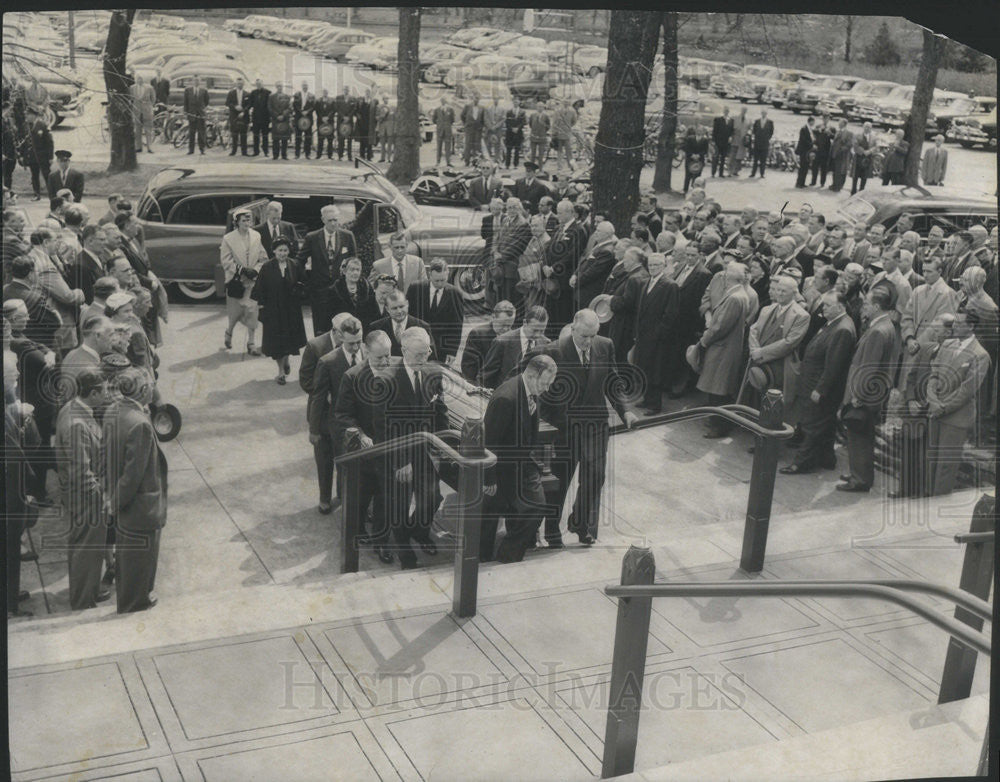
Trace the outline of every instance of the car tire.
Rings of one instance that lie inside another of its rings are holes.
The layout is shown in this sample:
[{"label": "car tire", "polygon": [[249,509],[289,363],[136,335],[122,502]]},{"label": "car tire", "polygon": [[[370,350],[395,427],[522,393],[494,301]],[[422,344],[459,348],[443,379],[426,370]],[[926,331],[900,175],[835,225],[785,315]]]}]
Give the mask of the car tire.
[{"label": "car tire", "polygon": [[970,142],[966,141],[959,141],[960,145],[965,149],[969,149],[973,148],[974,144]]},{"label": "car tire", "polygon": [[795,114],[799,114],[801,113],[801,109],[797,108],[792,108],[791,111]]},{"label": "car tire", "polygon": [[203,282],[176,282],[176,288],[185,299],[192,301],[203,301],[215,297],[216,293],[215,288],[215,283],[211,281]]}]

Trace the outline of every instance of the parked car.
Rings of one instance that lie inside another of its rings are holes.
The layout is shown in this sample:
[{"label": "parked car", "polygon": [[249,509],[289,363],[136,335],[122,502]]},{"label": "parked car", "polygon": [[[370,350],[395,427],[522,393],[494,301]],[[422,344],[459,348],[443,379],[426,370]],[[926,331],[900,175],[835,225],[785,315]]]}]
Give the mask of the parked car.
[{"label": "parked car", "polygon": [[795,86],[800,84],[806,86],[819,80],[821,77],[812,73],[795,69],[780,69],[778,81],[766,88],[762,97],[762,102],[769,103],[776,108],[784,108],[786,93]]},{"label": "parked car", "polygon": [[200,78],[201,84],[209,93],[209,106],[220,107],[224,105],[229,90],[234,87],[237,78],[243,78],[245,85],[252,85],[253,81],[242,68],[235,64],[218,64],[212,65],[196,63],[177,68],[170,77],[170,90],[168,105],[183,105],[185,87],[193,85],[194,77]]},{"label": "parked car", "polygon": [[874,116],[874,107],[900,85],[894,82],[884,81],[865,81],[855,86],[842,102],[844,112],[847,118],[856,121],[865,121],[864,113]]},{"label": "parked car", "polygon": [[722,64],[720,71],[711,77],[708,89],[718,97],[722,98],[735,97],[735,86],[739,78],[743,73],[744,67],[736,63],[727,62]]},{"label": "parked car", "polygon": [[510,78],[508,84],[511,95],[522,100],[548,100],[553,97],[572,100],[587,99],[587,86],[579,75],[567,68],[545,63],[523,63],[524,68]]},{"label": "parked car", "polygon": [[372,43],[376,38],[373,34],[358,30],[345,29],[341,31],[334,32],[310,49],[314,54],[342,62],[352,47]]},{"label": "parked car", "polygon": [[936,95],[932,103],[928,117],[928,134],[946,133],[948,129],[956,118],[980,113],[985,114],[996,107],[996,98],[971,98],[962,93],[954,92],[942,92],[940,96]]},{"label": "parked car", "polygon": [[595,46],[585,46],[576,50],[571,54],[573,66],[577,73],[593,78],[606,71],[608,54],[606,48]]},{"label": "parked car", "polygon": [[265,32],[271,29],[281,21],[277,17],[266,15],[251,15],[233,25],[234,31],[238,36],[260,38],[266,37]]},{"label": "parked car", "polygon": [[467,62],[454,65],[445,72],[442,81],[445,86],[453,88],[461,84],[475,80],[497,81],[506,82],[509,78],[520,74],[525,69],[521,66],[525,65],[521,59],[490,54],[480,54]]},{"label": "parked car", "polygon": [[995,105],[989,113],[978,113],[961,117],[955,117],[947,132],[946,139],[960,144],[963,148],[971,148],[977,146],[983,146],[988,149],[997,150],[997,109]]},{"label": "parked car", "polygon": [[480,232],[483,213],[461,208],[415,206],[375,168],[358,162],[356,167],[335,163],[324,166],[287,164],[278,168],[205,164],[195,168],[177,167],[163,169],[150,179],[135,211],[144,228],[152,268],[161,280],[176,284],[183,294],[196,300],[222,294],[218,285],[219,247],[234,207],[249,207],[259,223],[268,199],[283,203],[283,218],[293,223],[300,238],[307,232],[321,227],[320,209],[333,202],[353,212],[352,226],[362,260],[368,265],[388,253],[388,237],[397,230],[408,230],[416,252],[424,258],[443,257],[450,263],[452,279],[469,299],[482,298],[482,291],[462,271],[479,266],[485,251]]},{"label": "parked car", "polygon": [[369,67],[378,70],[382,70],[395,67],[398,53],[398,38],[384,38],[374,38],[366,42],[356,44],[349,49],[344,56],[344,61],[356,65]]},{"label": "parked car", "polygon": [[915,89],[914,86],[900,85],[878,100],[867,100],[857,107],[856,111],[861,121],[872,121],[874,125],[883,127],[887,129],[903,127],[909,115]]},{"label": "parked car", "polygon": [[[791,109],[795,114],[804,111],[814,113],[824,113],[821,104],[825,101],[836,102],[862,80],[858,77],[844,76],[824,76],[808,83],[798,82],[786,92],[785,101],[785,108]],[[835,114],[829,109],[825,109],[826,114]],[[838,102],[836,114],[841,112]]]},{"label": "parked car", "polygon": [[52,127],[58,126],[65,118],[81,116],[91,96],[89,92],[84,91],[84,84],[76,79],[71,71],[57,67],[39,67],[26,64],[22,59],[11,56],[5,49],[2,60],[3,80],[5,89],[11,78],[15,78],[27,84],[29,79],[37,78],[40,84],[45,87],[49,95],[49,107],[53,114]]},{"label": "parked car", "polygon": [[480,26],[461,29],[456,31],[443,40],[444,42],[454,46],[469,47],[469,42],[478,37],[491,32],[499,32],[492,28],[484,27]]},{"label": "parked car", "polygon": [[984,225],[988,230],[997,224],[997,202],[995,198],[970,196],[963,193],[943,192],[936,188],[933,194],[921,187],[903,186],[893,186],[879,189],[866,189],[849,198],[837,212],[838,221],[852,227],[860,222],[868,226],[881,224],[888,228],[894,225],[900,214],[907,212],[914,216],[913,230],[925,238],[933,225],[940,225],[948,235],[976,224]]},{"label": "parked car", "polygon": [[736,80],[735,91],[735,96],[742,102],[754,101],[764,103],[763,95],[768,89],[778,84],[781,79],[781,73],[778,68],[764,65],[751,64],[744,67],[743,77]]}]

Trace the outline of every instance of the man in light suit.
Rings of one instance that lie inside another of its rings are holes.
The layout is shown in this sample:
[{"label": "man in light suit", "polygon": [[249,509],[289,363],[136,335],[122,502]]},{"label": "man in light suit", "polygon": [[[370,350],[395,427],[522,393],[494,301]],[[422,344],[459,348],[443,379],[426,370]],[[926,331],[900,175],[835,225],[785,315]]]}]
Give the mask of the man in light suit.
[{"label": "man in light suit", "polygon": [[859,340],[848,373],[843,404],[842,416],[847,432],[847,446],[849,461],[849,474],[840,477],[843,482],[835,487],[838,491],[866,493],[870,490],[874,480],[874,454],[875,430],[892,387],[900,348],[899,338],[891,318],[893,307],[891,291],[884,286],[874,286],[865,304],[866,315],[871,321]]},{"label": "man in light suit", "polygon": [[[543,418],[558,430],[556,446],[557,458],[552,468],[559,479],[564,505],[570,501],[568,489],[570,479],[579,467],[578,488],[569,517],[569,532],[575,532],[583,545],[592,545],[597,539],[600,502],[605,476],[609,430],[607,404],[609,400],[626,427],[632,428],[638,419],[635,413],[626,407],[612,341],[598,335],[600,323],[594,310],[584,309],[576,313],[568,333],[542,348],[541,353],[552,358],[558,367],[557,394],[550,391],[542,395],[540,409]],[[550,547],[562,547],[562,541],[558,526],[560,515],[552,514],[552,518],[546,517],[545,536]]]},{"label": "man in light suit", "polygon": [[[228,325],[224,335],[224,347],[231,350],[234,326],[241,322],[247,330],[247,353],[257,357],[261,354],[255,343],[255,334],[258,323],[258,304],[251,297],[253,286],[261,267],[268,259],[258,233],[251,228],[252,212],[240,209],[234,214],[235,228],[224,235],[220,248],[220,262],[224,272],[226,285],[226,306],[228,318]],[[234,283],[242,285],[243,291],[235,291]]]},{"label": "man in light suit", "polygon": [[398,290],[405,295],[412,283],[419,281],[427,280],[427,270],[421,257],[407,252],[409,241],[405,232],[399,231],[390,238],[390,255],[374,262],[369,280],[374,288],[377,279],[381,274],[395,277]]},{"label": "man in light suit", "polygon": [[847,375],[856,341],[854,323],[845,310],[845,295],[837,289],[825,294],[821,301],[826,324],[807,343],[800,368],[796,396],[797,417],[800,422],[804,438],[791,463],[779,469],[782,474],[794,475],[812,472],[815,468],[832,469],[837,465],[834,447],[837,420],[836,414],[842,402]]},{"label": "man in light suit", "polygon": [[111,350],[114,329],[110,320],[102,314],[83,321],[81,333],[81,342],[79,346],[65,355],[59,366],[59,378],[60,404],[64,405],[77,394],[78,379],[86,371],[100,372],[101,356]]},{"label": "man in light suit", "polygon": [[94,409],[104,405],[108,397],[107,384],[99,370],[87,370],[78,374],[75,394],[62,409],[57,417],[55,443],[62,506],[69,521],[68,537],[69,604],[74,611],[91,608],[110,597],[109,591],[101,588],[101,572],[104,561],[108,526],[108,506],[104,490],[104,467],[101,429],[94,417]]},{"label": "man in light suit", "polygon": [[973,312],[961,311],[956,315],[952,330],[953,338],[944,342],[931,365],[931,372],[926,392],[929,419],[928,456],[931,464],[930,495],[949,494],[954,487],[963,446],[976,421],[978,405],[987,403],[979,398],[979,392],[990,366],[989,356],[973,334],[979,319]]},{"label": "man in light suit", "polygon": [[27,328],[27,335],[49,348],[56,349],[60,347],[57,335],[63,325],[62,318],[49,301],[48,297],[38,283],[35,265],[30,257],[22,256],[15,259],[11,264],[12,280],[3,287],[3,301],[17,299],[23,301],[29,314],[29,322]]},{"label": "man in light suit", "polygon": [[488,349],[479,378],[482,386],[488,388],[496,388],[516,374],[524,359],[538,349],[548,344],[549,340],[545,335],[549,315],[542,306],[532,306],[526,311],[523,325],[517,329],[509,330],[495,337]]},{"label": "man in light suit", "polygon": [[[430,340],[432,331],[430,325],[424,321],[408,314],[409,303],[406,297],[400,291],[396,291],[387,296],[386,304],[390,316],[372,322],[369,326],[369,333],[373,331],[384,331],[389,337],[392,344],[392,356],[402,356],[402,336],[409,329],[418,327],[424,329]],[[431,357],[437,361],[433,343],[431,340]]]},{"label": "man in light suit", "polygon": [[444,360],[449,356],[453,357],[457,355],[462,338],[464,305],[462,295],[456,287],[447,282],[449,274],[447,261],[441,258],[434,258],[428,265],[428,280],[420,280],[410,285],[406,295],[410,312],[416,318],[429,324],[436,355]]},{"label": "man in light suit", "polygon": [[935,145],[925,152],[922,164],[922,177],[925,185],[943,186],[947,166],[948,152],[943,146],[944,140],[944,135],[939,134],[934,137]]},{"label": "man in light suit", "polygon": [[167,462],[159,446],[148,412],[154,389],[152,378],[139,368],[128,368],[115,378],[115,386],[122,396],[106,409],[102,421],[108,507],[115,521],[117,613],[126,613],[145,610],[156,605],[157,599],[153,594],[161,533],[167,514]]},{"label": "man in light suit", "polygon": [[306,282],[312,314],[314,336],[329,331],[331,327],[332,313],[331,308],[332,286],[341,274],[341,265],[344,259],[357,255],[357,245],[354,235],[341,227],[344,216],[336,205],[330,204],[321,208],[322,228],[307,234],[297,256],[300,271],[307,271]]},{"label": "man in light suit", "polygon": [[232,147],[229,156],[235,156],[238,142],[240,146],[242,156],[247,156],[247,132],[249,124],[249,116],[252,100],[250,93],[245,90],[243,78],[237,78],[234,88],[228,92],[225,104],[228,110],[229,129],[232,137]]},{"label": "man in light suit", "polygon": [[675,249],[674,255],[676,262],[673,278],[678,287],[679,298],[678,303],[677,336],[671,345],[668,363],[670,375],[675,380],[667,395],[673,398],[680,398],[692,385],[692,372],[685,359],[685,351],[689,345],[694,344],[703,328],[703,319],[699,310],[703,296],[713,277],[706,267],[696,244],[690,243],[684,247]]},{"label": "man in light suit", "polygon": [[188,155],[194,154],[195,139],[196,135],[200,153],[205,155],[206,139],[205,110],[209,104],[210,97],[207,89],[202,86],[200,78],[196,76],[191,85],[185,88],[183,102],[183,109],[188,122]]},{"label": "man in light suit", "polygon": [[260,235],[262,244],[269,258],[273,257],[272,243],[277,237],[286,239],[291,243],[290,255],[294,257],[298,251],[298,241],[294,227],[292,223],[282,220],[283,206],[280,201],[272,201],[267,204],[264,221],[258,225],[254,226],[254,230]]},{"label": "man in light suit", "polygon": [[360,322],[351,315],[341,323],[338,330],[340,344],[339,348],[326,353],[318,360],[307,408],[310,441],[314,448],[316,457],[320,496],[318,509],[321,514],[330,514],[334,504],[339,504],[341,486],[338,480],[337,503],[334,502],[332,493],[333,483],[334,460],[342,451],[342,438],[336,437],[332,411],[335,407],[342,377],[351,368],[357,365],[365,359],[362,347],[362,327]]},{"label": "man in light suit", "polygon": [[499,518],[504,517],[506,533],[497,553],[499,562],[516,562],[522,560],[527,549],[534,546],[538,530],[544,516],[554,514],[557,508],[547,508],[542,480],[542,466],[537,455],[539,419],[538,409],[540,396],[548,390],[557,373],[555,361],[548,355],[538,355],[528,360],[523,372],[503,382],[490,398],[484,417],[484,446],[498,456],[496,465],[487,469],[484,475],[484,491],[485,495],[480,552],[481,561],[492,561]]},{"label": "man in light suit", "polygon": [[956,314],[960,295],[946,283],[941,275],[941,262],[935,257],[924,262],[924,274],[925,282],[914,290],[902,313],[900,328],[904,351],[903,366],[901,377],[905,378],[913,361],[922,348],[937,342],[933,325],[936,318],[943,314]]},{"label": "man in light suit", "polygon": [[764,392],[767,388],[778,388],[783,391],[785,410],[791,412],[798,375],[798,361],[795,350],[803,341],[808,331],[810,323],[810,314],[795,301],[797,286],[795,279],[785,274],[771,280],[770,293],[773,303],[763,308],[749,330],[748,342],[751,365],[763,369],[767,384],[757,389]]}]

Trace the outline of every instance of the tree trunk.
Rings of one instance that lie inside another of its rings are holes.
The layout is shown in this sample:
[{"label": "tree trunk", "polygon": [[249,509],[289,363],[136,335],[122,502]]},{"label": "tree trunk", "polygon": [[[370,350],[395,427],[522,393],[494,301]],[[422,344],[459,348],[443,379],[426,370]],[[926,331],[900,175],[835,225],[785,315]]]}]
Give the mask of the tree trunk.
[{"label": "tree trunk", "polygon": [[845,43],[845,48],[844,59],[845,63],[851,63],[851,58],[852,36],[853,31],[854,17],[851,15],[847,15],[846,18]]},{"label": "tree trunk", "polygon": [[663,48],[665,71],[663,113],[657,148],[657,156],[653,184],[654,192],[670,191],[674,157],[677,122],[678,71],[677,12],[669,11],[663,14]]},{"label": "tree trunk", "polygon": [[125,73],[128,44],[133,21],[136,13],[135,8],[122,11],[114,11],[111,17],[105,51],[103,70],[108,100],[108,113],[110,132],[110,154],[109,173],[133,170],[137,168],[134,132],[133,113],[129,88],[131,84]]},{"label": "tree trunk", "polygon": [[906,132],[910,145],[906,160],[904,175],[904,184],[919,185],[920,162],[930,104],[932,100],[939,66],[947,41],[943,36],[937,36],[924,28],[923,33],[923,50],[915,86]]},{"label": "tree trunk", "polygon": [[651,72],[663,13],[632,10],[611,12],[608,42],[609,59],[603,90],[601,114],[595,142],[593,175],[594,211],[605,215],[615,226],[620,236],[625,235],[638,202],[640,176],[643,165],[643,152],[645,133],[645,109]]},{"label": "tree trunk", "polygon": [[397,80],[397,105],[395,122],[396,140],[394,156],[387,175],[392,182],[398,185],[408,185],[419,175],[420,169],[419,155],[420,151],[419,96],[419,47],[421,16],[420,7],[399,7],[398,73]]}]

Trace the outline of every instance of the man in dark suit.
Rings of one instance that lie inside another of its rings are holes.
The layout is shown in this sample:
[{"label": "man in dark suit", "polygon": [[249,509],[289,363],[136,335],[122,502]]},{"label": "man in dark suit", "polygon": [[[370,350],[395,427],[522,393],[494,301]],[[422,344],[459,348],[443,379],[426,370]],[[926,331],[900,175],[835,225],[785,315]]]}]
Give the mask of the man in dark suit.
[{"label": "man in dark suit", "polygon": [[796,188],[804,188],[806,176],[810,167],[811,159],[810,154],[813,150],[814,144],[813,131],[814,117],[808,117],[805,125],[801,127],[795,152],[798,157],[799,161],[798,173],[796,183]]},{"label": "man in dark suit", "polygon": [[818,178],[821,187],[825,187],[825,183],[831,164],[831,154],[834,130],[828,123],[828,117],[824,113],[819,127],[814,129],[814,155],[811,166],[811,186],[815,186]]},{"label": "man in dark suit", "polygon": [[682,248],[675,250],[674,255],[677,263],[673,278],[678,287],[678,312],[676,338],[671,344],[668,365],[674,383],[668,393],[671,398],[678,398],[694,385],[695,380],[685,357],[686,348],[695,343],[703,330],[704,321],[700,309],[701,300],[711,280],[712,276],[706,267],[699,251],[694,244],[689,244]]},{"label": "man in dark suit", "polygon": [[468,189],[468,199],[471,206],[476,209],[480,209],[484,206],[489,204],[493,199],[501,197],[502,185],[500,178],[496,176],[494,164],[487,160],[480,163],[480,175],[469,182]]},{"label": "man in dark suit", "polygon": [[[363,361],[361,322],[350,316],[341,323],[338,332],[340,347],[320,357],[317,363],[308,405],[309,438],[316,452],[320,496],[318,509],[321,514],[329,514],[333,508],[332,491],[333,461],[342,451],[342,439],[335,436],[332,412],[335,406],[342,376],[351,368]],[[341,496],[339,480],[337,498]]]},{"label": "man in dark suit", "polygon": [[265,157],[269,155],[269,146],[268,142],[270,118],[269,113],[269,105],[270,91],[264,87],[261,79],[256,79],[255,88],[250,94],[250,102],[253,142],[254,148],[253,156],[259,156],[261,149],[261,141]]},{"label": "man in dark suit", "polygon": [[761,179],[763,178],[769,151],[769,146],[774,130],[773,122],[767,118],[767,110],[762,110],[760,118],[754,121],[752,129],[753,158],[752,169],[750,177],[754,176],[759,166]]},{"label": "man in dark suit", "polygon": [[524,323],[520,328],[506,331],[495,338],[487,351],[480,378],[480,384],[487,388],[495,388],[514,375],[522,364],[524,357],[550,342],[545,333],[549,316],[542,306],[529,307],[525,314]]},{"label": "man in dark suit", "polygon": [[188,123],[188,155],[194,154],[195,139],[196,135],[198,144],[201,154],[205,154],[206,138],[205,111],[209,103],[209,93],[201,84],[200,78],[196,76],[191,86],[186,87],[184,93],[183,107]]},{"label": "man in dark suit", "polygon": [[[322,358],[337,349],[341,336],[332,329],[308,340],[303,352],[299,374],[299,385],[307,394],[307,418],[310,428],[310,441],[313,447],[320,489],[321,503],[319,508],[321,513],[328,513],[332,507],[329,499],[332,495],[333,463],[333,449],[329,437],[320,436],[314,439],[312,432],[312,421],[322,419],[313,412],[314,408],[320,406],[321,402],[316,389],[316,377],[318,365]],[[322,497],[327,497],[327,510],[323,508]]]},{"label": "man in dark suit", "polygon": [[608,220],[597,225],[594,234],[595,239],[591,251],[581,260],[578,268],[570,279],[570,285],[574,288],[575,296],[574,311],[589,306],[594,297],[602,292],[607,278],[615,264],[614,247],[616,240],[613,224]]},{"label": "man in dark suit", "polygon": [[649,280],[640,293],[635,322],[635,344],[633,362],[645,376],[646,390],[642,405],[652,414],[662,413],[662,394],[669,381],[667,361],[670,346],[676,337],[676,325],[679,312],[679,290],[677,285],[668,275],[666,269],[666,257],[658,252],[647,257]]},{"label": "man in dark suit", "polygon": [[[579,467],[579,483],[568,525],[569,531],[577,534],[582,545],[592,545],[597,537],[600,500],[604,482],[609,431],[607,404],[609,400],[623,422],[631,429],[638,419],[634,412],[626,408],[622,392],[624,385],[619,375],[612,341],[598,335],[600,323],[594,310],[584,309],[576,313],[569,333],[541,349],[542,354],[550,356],[557,364],[558,374],[554,385],[560,393],[549,392],[541,396],[541,416],[558,430],[556,445],[557,458],[552,469],[559,479],[564,504],[569,501],[567,489],[574,472]],[[545,537],[551,547],[562,546],[558,523],[561,513],[546,519]]]},{"label": "man in dark suit", "polygon": [[841,477],[844,483],[837,485],[837,490],[848,492],[869,492],[874,480],[874,451],[876,426],[881,420],[882,411],[891,390],[900,353],[900,339],[891,318],[894,304],[890,289],[885,284],[873,286],[865,303],[865,316],[870,323],[860,338],[848,371],[842,415],[846,433],[849,462],[849,474]]},{"label": "man in dark suit", "polygon": [[47,188],[50,199],[54,198],[61,189],[69,189],[73,195],[74,203],[81,203],[83,198],[85,181],[82,173],[70,167],[71,152],[67,150],[55,150],[55,155],[58,167],[47,176]]},{"label": "man in dark suit", "polygon": [[58,376],[56,365],[57,355],[52,349],[28,336],[28,312],[23,300],[9,299],[3,303],[4,319],[10,324],[11,332],[10,348],[16,359],[16,368],[19,373],[18,394],[20,401],[34,406],[33,417],[37,428],[42,451],[38,452],[40,459],[32,459],[36,482],[27,486],[28,493],[40,500],[45,496],[45,472],[46,468],[55,469],[54,455],[50,453],[50,442],[54,427],[58,406],[53,394]]},{"label": "man in dark suit", "polygon": [[613,315],[608,325],[607,334],[614,346],[616,360],[621,366],[627,363],[628,355],[634,344],[635,330],[635,318],[640,296],[648,284],[649,274],[646,268],[646,252],[638,247],[632,246],[625,250],[621,263],[621,270],[624,274],[624,280],[619,284],[615,284],[610,277],[608,281],[614,288],[609,305]]},{"label": "man in dark suit", "polygon": [[[386,305],[390,316],[372,322],[369,327],[369,333],[378,330],[386,332],[392,344],[391,355],[402,356],[402,334],[409,329],[418,327],[426,330],[429,340],[431,336],[432,330],[427,322],[409,315],[409,304],[405,295],[400,291],[395,291],[386,298]],[[436,359],[432,340],[431,345],[431,357]]]},{"label": "man in dark suit", "polygon": [[472,102],[463,107],[460,118],[464,125],[465,137],[464,162],[467,167],[473,157],[478,157],[481,153],[481,143],[484,124],[484,109],[479,104],[479,97],[473,92]]},{"label": "man in dark suit", "polygon": [[473,328],[468,333],[462,353],[461,370],[464,377],[473,384],[486,385],[482,374],[485,367],[485,360],[495,340],[510,329],[514,322],[516,314],[515,306],[509,301],[503,300],[496,303],[493,309],[490,322]]},{"label": "man in dark suit", "polygon": [[161,533],[167,514],[167,462],[158,444],[148,411],[155,387],[151,377],[140,369],[130,368],[117,375],[114,382],[121,398],[111,403],[103,414],[104,477],[107,488],[107,503],[115,524],[115,577],[118,614],[145,610],[156,605],[157,599],[153,594]]},{"label": "man in dark suit", "polygon": [[431,260],[427,267],[429,279],[415,282],[409,286],[406,295],[409,313],[416,319],[426,322],[430,327],[436,355],[443,361],[449,356],[457,356],[462,337],[464,304],[462,296],[457,288],[447,282],[449,274],[447,260],[436,258]]},{"label": "man in dark suit", "polygon": [[3,287],[3,301],[18,299],[24,302],[29,318],[26,333],[32,339],[50,348],[57,348],[56,332],[63,326],[61,317],[50,303],[44,289],[39,285],[33,260],[27,256],[21,256],[13,261],[11,265],[12,281]]},{"label": "man in dark suit", "polygon": [[729,117],[729,106],[723,108],[723,115],[714,118],[713,123],[712,137],[715,147],[715,153],[712,160],[712,176],[724,177],[725,162],[728,155],[734,127],[733,119]]},{"label": "man in dark suit", "polygon": [[574,298],[570,280],[575,273],[587,239],[586,231],[576,218],[576,213],[571,202],[565,199],[557,203],[556,214],[559,226],[546,248],[542,269],[544,277],[554,281],[558,287],[546,292],[546,308],[549,313],[549,336],[555,338],[564,325],[572,320],[574,312]]},{"label": "man in dark suit", "polygon": [[549,388],[557,373],[557,368],[553,359],[545,355],[537,355],[530,359],[522,372],[503,382],[490,398],[484,417],[484,447],[497,455],[497,465],[487,468],[484,478],[485,497],[480,546],[480,561],[489,561],[493,559],[497,528],[500,517],[504,517],[506,533],[497,553],[499,562],[516,562],[522,560],[527,549],[534,546],[543,517],[557,512],[557,508],[547,508],[541,479],[542,467],[537,455],[539,419],[538,409],[539,399]]},{"label": "man in dark suit", "polygon": [[267,206],[265,214],[265,220],[253,228],[261,236],[261,242],[269,258],[273,257],[272,242],[279,237],[287,240],[291,243],[290,252],[291,256],[295,256],[298,251],[298,241],[294,226],[289,222],[282,220],[283,204],[278,201],[270,201]]},{"label": "man in dark suit", "polygon": [[535,176],[538,168],[536,164],[527,160],[524,165],[525,174],[523,178],[516,180],[514,188],[513,195],[523,202],[529,204],[531,213],[535,215],[538,211],[539,200],[548,194],[548,190]]},{"label": "man in dark suit", "polygon": [[[341,379],[334,403],[332,433],[341,443],[343,450],[372,447],[376,437],[375,419],[378,414],[378,403],[382,398],[382,380],[388,374],[393,361],[390,355],[391,344],[387,334],[381,331],[371,331],[364,338],[367,360],[348,369]],[[369,459],[361,463],[359,473],[359,506],[364,520],[371,505],[371,533],[358,541],[373,544],[382,563],[391,564],[395,559],[388,547],[389,531],[385,511],[385,459]]]},{"label": "man in dark suit", "polygon": [[2,251],[3,281],[5,285],[10,282],[10,272],[11,264],[14,259],[28,254],[32,248],[24,236],[24,231],[26,224],[25,215],[20,210],[7,208],[2,213],[3,225]]},{"label": "man in dark suit", "polygon": [[862,133],[856,136],[853,143],[854,161],[851,196],[859,190],[864,190],[868,178],[872,175],[873,161],[873,156],[876,149],[876,145],[871,122],[864,122]]},{"label": "man in dark suit", "polygon": [[78,255],[72,270],[72,287],[82,289],[87,304],[93,303],[94,295],[94,283],[101,277],[105,276],[106,270],[99,254],[104,250],[104,234],[100,227],[93,224],[83,226],[80,236],[82,248]]},{"label": "man in dark suit", "polygon": [[157,70],[155,76],[150,80],[150,84],[153,88],[154,92],[154,99],[158,112],[161,106],[165,108],[168,104],[170,91],[170,81],[162,75],[161,71]]},{"label": "man in dark suit", "polygon": [[826,322],[806,346],[801,364],[796,397],[798,416],[804,438],[790,465],[780,468],[780,473],[793,475],[812,472],[815,468],[832,469],[836,467],[834,444],[837,421],[836,414],[843,398],[847,375],[856,341],[854,323],[846,313],[844,295],[838,291],[830,291],[823,296],[823,314]]},{"label": "man in dark suit", "polygon": [[299,159],[300,155],[304,150],[306,159],[310,159],[312,147],[313,117],[315,110],[315,97],[309,92],[307,83],[303,83],[301,91],[294,94],[292,102],[294,125],[295,149],[295,157]]},{"label": "man in dark suit", "polygon": [[332,286],[340,275],[341,263],[345,258],[357,255],[357,245],[352,232],[341,228],[341,212],[335,204],[328,204],[321,209],[323,228],[307,234],[297,256],[300,271],[308,271],[306,281],[312,313],[314,332],[317,335],[330,330],[332,317],[331,308]]},{"label": "man in dark suit", "polygon": [[229,155],[233,157],[236,153],[238,140],[242,156],[247,156],[247,130],[249,122],[248,114],[252,103],[251,95],[244,88],[244,82],[242,78],[237,78],[234,88],[228,92],[225,104],[228,110],[229,129],[232,137],[232,147]]},{"label": "man in dark suit", "polygon": [[[410,327],[401,336],[402,362],[392,368],[386,380],[387,391],[375,417],[376,442],[385,442],[415,431],[438,431],[448,428],[449,422],[443,395],[443,376],[440,368],[427,362],[432,352],[430,336],[423,328]],[[417,445],[391,452],[386,461],[386,506],[402,569],[417,568],[417,559],[410,542],[415,540],[425,553],[432,556],[438,551],[430,535],[430,526],[439,500],[438,475],[425,445]],[[415,506],[414,514],[408,514],[412,495]]]},{"label": "man in dark suit", "polygon": [[68,522],[68,557],[69,603],[72,610],[79,610],[96,607],[97,603],[109,598],[111,593],[101,588],[101,574],[104,561],[108,527],[108,506],[102,479],[103,461],[101,429],[94,416],[94,410],[105,405],[108,397],[106,381],[96,367],[80,373],[77,377],[73,396],[62,409],[57,417],[55,443],[63,511]]}]

